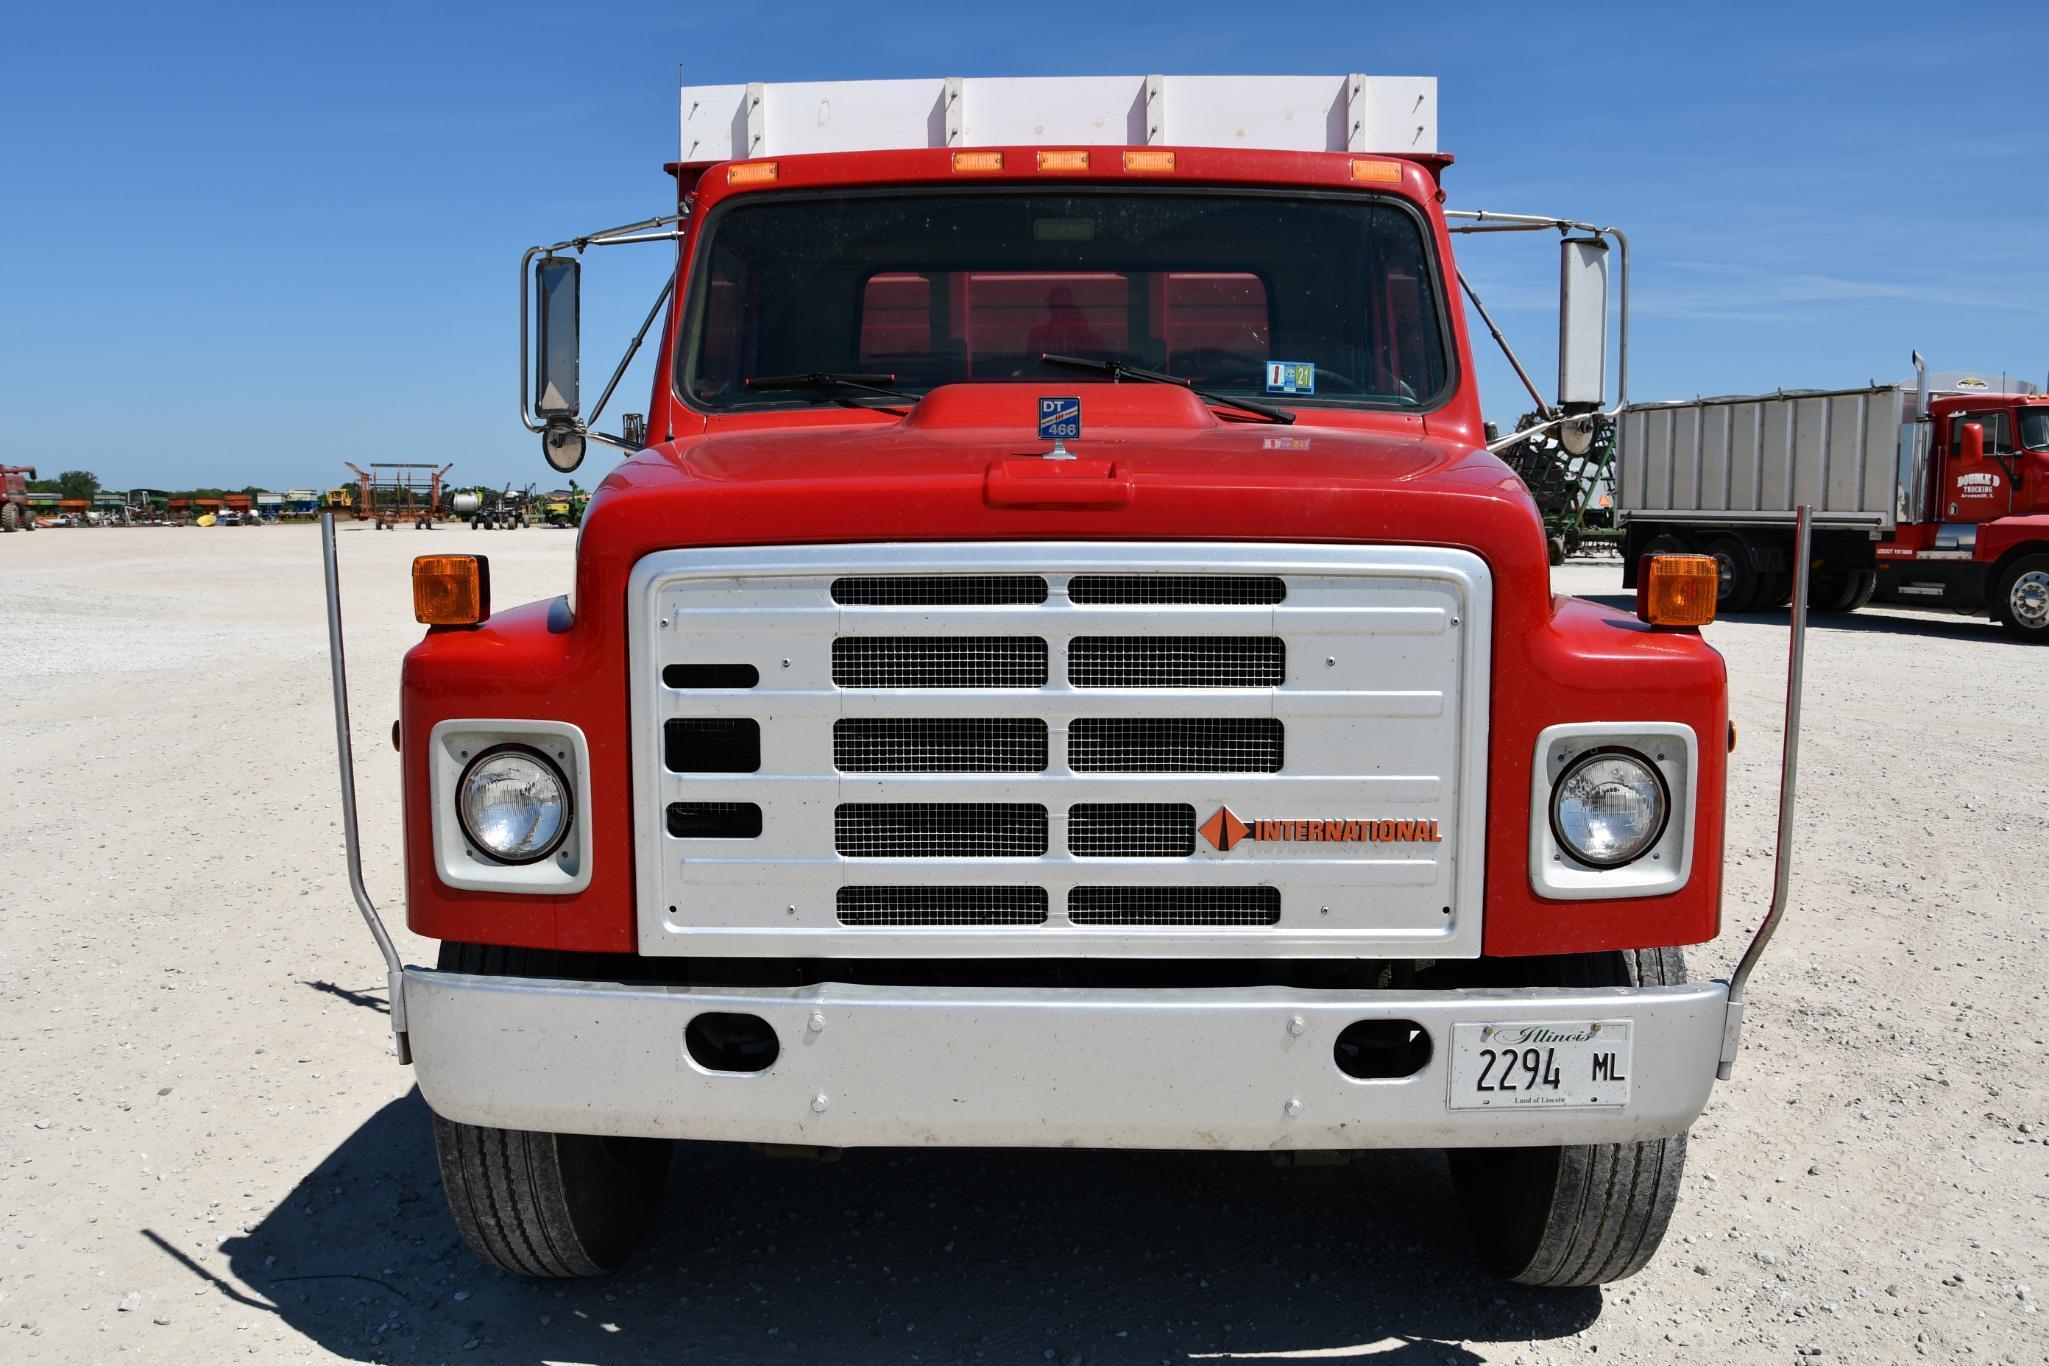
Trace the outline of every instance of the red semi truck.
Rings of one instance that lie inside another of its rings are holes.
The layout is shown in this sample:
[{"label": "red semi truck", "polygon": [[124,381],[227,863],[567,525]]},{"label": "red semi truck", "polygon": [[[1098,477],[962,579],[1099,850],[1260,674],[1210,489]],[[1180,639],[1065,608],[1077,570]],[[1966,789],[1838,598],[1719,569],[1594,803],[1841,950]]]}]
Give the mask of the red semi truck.
[{"label": "red semi truck", "polygon": [[1643,553],[1702,552],[1717,559],[1722,611],[1783,608],[1790,594],[1795,507],[1813,505],[1815,529],[1811,606],[1822,611],[1854,611],[1873,599],[1944,607],[1993,618],[2020,640],[2049,644],[2049,398],[2027,382],[1968,373],[1929,376],[1917,353],[1915,378],[1894,385],[1631,405],[1622,414],[1618,440],[1617,519],[1625,531],[1625,587],[1634,584],[1637,560]]},{"label": "red semi truck", "polygon": [[[898,82],[684,89],[674,213],[528,253],[537,345],[521,412],[559,470],[595,440],[629,450],[590,500],[567,594],[494,608],[484,556],[421,556],[400,709],[408,925],[442,945],[434,968],[403,966],[361,876],[332,520],[324,537],[346,835],[356,901],[385,954],[399,1054],[417,1068],[456,1225],[482,1258],[526,1275],[594,1275],[619,1265],[655,1212],[675,1138],[819,1149],[929,1144],[1300,1151],[1443,1147],[1479,1250],[1506,1277],[1560,1286],[1627,1277],[1650,1259],[1674,1211],[1688,1128],[1734,1060],[1745,980],[1785,902],[1785,863],[1754,946],[1730,981],[1688,981],[1682,950],[1720,931],[1729,717],[1724,662],[1696,630],[1713,611],[1713,565],[1695,556],[1653,562],[1637,616],[1553,594],[1540,514],[1486,440],[1451,245],[1462,227],[1534,227],[1563,237],[1561,414],[1598,408],[1606,345],[1606,228],[1445,211],[1431,80],[1358,76]],[[675,275],[647,316],[657,361],[648,410],[602,436],[578,397],[579,256],[590,247],[652,240],[675,252]]]}]

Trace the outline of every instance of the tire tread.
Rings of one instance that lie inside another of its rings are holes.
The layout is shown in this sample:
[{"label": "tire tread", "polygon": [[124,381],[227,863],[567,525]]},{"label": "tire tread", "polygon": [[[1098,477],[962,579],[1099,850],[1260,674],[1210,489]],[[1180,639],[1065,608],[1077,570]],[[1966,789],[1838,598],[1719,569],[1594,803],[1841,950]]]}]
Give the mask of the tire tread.
[{"label": "tire tread", "polygon": [[[434,1116],[435,1145],[447,1203],[459,1234],[480,1258],[511,1273],[538,1278],[591,1277],[611,1271],[639,1229],[580,1229],[568,1182],[590,1178],[589,1163],[576,1164],[568,1145],[599,1142],[577,1137],[466,1124]],[[554,951],[444,942],[437,963],[442,970],[482,975],[519,977],[552,976],[562,971],[561,955]],[[634,1219],[644,1225],[662,1183],[658,1169],[617,1178],[646,1183],[645,1200],[636,1202]]]},{"label": "tire tread", "polygon": [[[1590,1286],[1623,1279],[1641,1270],[1656,1252],[1676,1207],[1684,1161],[1686,1134],[1665,1139],[1631,1143],[1565,1145],[1550,1149],[1510,1149],[1472,1156],[1455,1152],[1452,1166],[1469,1219],[1489,1259],[1507,1278],[1526,1284],[1553,1287]],[[1556,963],[1556,985],[1574,987],[1671,985],[1685,982],[1684,956],[1676,947],[1571,956]],[[1494,1203],[1480,1186],[1482,1170],[1502,1162],[1519,1163],[1522,1176],[1549,1183],[1549,1203],[1525,1242],[1485,1224]]]}]

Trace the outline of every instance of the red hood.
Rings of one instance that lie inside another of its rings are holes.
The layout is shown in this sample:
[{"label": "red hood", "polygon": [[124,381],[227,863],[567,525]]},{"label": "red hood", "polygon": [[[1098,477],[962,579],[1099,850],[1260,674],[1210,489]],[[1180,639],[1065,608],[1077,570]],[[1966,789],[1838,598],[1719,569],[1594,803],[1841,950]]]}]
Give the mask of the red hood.
[{"label": "red hood", "polygon": [[[1082,381],[1063,384],[962,384],[937,388],[904,417],[826,407],[742,419],[715,419],[708,433],[652,448],[620,465],[605,481],[587,512],[584,549],[628,557],[679,546],[892,540],[1068,539],[1339,541],[1453,545],[1478,551],[1495,570],[1547,571],[1541,522],[1524,486],[1499,460],[1483,451],[1426,434],[1422,418],[1388,414],[1376,428],[1321,424],[1360,420],[1304,406],[1295,425],[1220,417],[1187,391],[1162,385]],[[1036,438],[1037,399],[1043,394],[1080,395],[1084,414],[1071,461],[1047,460],[1048,443]]]}]

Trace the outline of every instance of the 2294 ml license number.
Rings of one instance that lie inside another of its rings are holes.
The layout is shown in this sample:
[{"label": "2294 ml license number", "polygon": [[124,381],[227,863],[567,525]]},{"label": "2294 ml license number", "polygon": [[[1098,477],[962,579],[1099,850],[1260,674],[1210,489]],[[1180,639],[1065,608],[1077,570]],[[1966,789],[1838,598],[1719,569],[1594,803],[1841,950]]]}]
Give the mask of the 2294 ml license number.
[{"label": "2294 ml license number", "polygon": [[1455,1024],[1452,1033],[1449,1104],[1454,1109],[1502,1107],[1607,1107],[1627,1105],[1633,1068],[1629,1020]]}]

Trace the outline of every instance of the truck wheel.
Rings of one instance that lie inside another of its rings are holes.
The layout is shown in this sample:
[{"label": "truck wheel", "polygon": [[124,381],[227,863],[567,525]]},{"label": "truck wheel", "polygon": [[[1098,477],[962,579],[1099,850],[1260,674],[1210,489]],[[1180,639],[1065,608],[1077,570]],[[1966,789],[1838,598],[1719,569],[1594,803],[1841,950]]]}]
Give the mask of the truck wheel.
[{"label": "truck wheel", "polygon": [[[526,1276],[563,1278],[600,1276],[619,1269],[657,1213],[673,1146],[666,1140],[508,1130],[455,1122],[434,1116],[435,1147],[447,1202],[461,1236],[480,1258],[507,1271]],[[556,953],[443,942],[437,965],[444,970],[506,976],[577,976],[569,962]]]},{"label": "truck wheel", "polygon": [[0,532],[13,532],[21,529],[22,518],[20,507],[12,502],[0,503]]},{"label": "truck wheel", "polygon": [[437,1115],[434,1120],[435,1144],[447,1202],[462,1238],[481,1259],[512,1273],[534,1277],[571,1278],[605,1275],[621,1267],[654,1215],[668,1165],[670,1144],[664,1140],[628,1139],[496,1129],[447,1121]]},{"label": "truck wheel", "polygon": [[1995,616],[2010,634],[2029,643],[2049,643],[2049,556],[2034,555],[2021,558],[2002,576],[1994,603]]},{"label": "truck wheel", "polygon": [[1791,571],[1769,571],[1759,576],[1759,587],[1755,604],[1760,610],[1771,611],[1788,607],[1791,600],[1793,576]]},{"label": "truck wheel", "polygon": [[[1667,1230],[1677,1200],[1687,1137],[1683,1134],[1646,1142],[1493,1149],[1454,1149],[1447,1154],[1455,1188],[1478,1252],[1500,1275],[1520,1283],[1556,1287],[1591,1286],[1623,1279],[1641,1270],[1651,1260]],[[1563,956],[1545,962],[1549,986],[1675,985],[1686,980],[1682,953],[1674,948]]]},{"label": "truck wheel", "polygon": [[1822,569],[1815,572],[1810,580],[1808,599],[1810,610],[1828,613],[1844,613],[1853,612],[1868,604],[1876,588],[1877,570]]},{"label": "truck wheel", "polygon": [[1747,547],[1738,537],[1720,536],[1709,541],[1704,550],[1717,561],[1719,576],[1717,614],[1735,613],[1750,610],[1757,598],[1760,585],[1759,576],[1752,564]]}]

